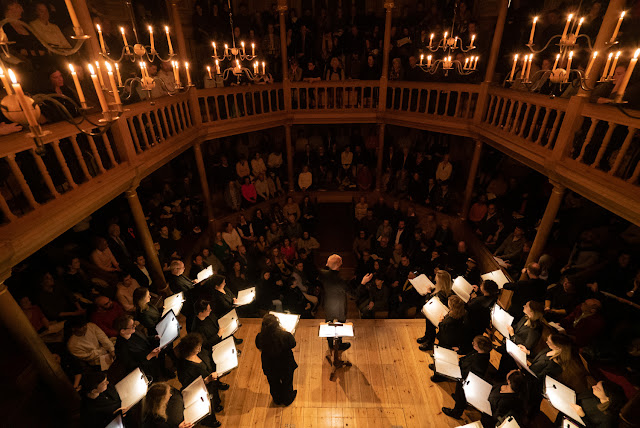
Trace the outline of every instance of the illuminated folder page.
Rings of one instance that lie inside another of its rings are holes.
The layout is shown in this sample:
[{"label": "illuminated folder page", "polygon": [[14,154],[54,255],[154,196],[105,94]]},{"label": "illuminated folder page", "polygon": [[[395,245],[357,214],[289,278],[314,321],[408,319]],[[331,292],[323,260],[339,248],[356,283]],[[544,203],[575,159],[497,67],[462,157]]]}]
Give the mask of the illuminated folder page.
[{"label": "illuminated folder page", "polygon": [[506,339],[506,349],[508,354],[515,360],[519,367],[521,367],[525,369],[531,374],[535,377],[537,377],[529,368],[527,362],[527,354],[513,342],[510,339]]},{"label": "illuminated folder page", "polygon": [[123,420],[121,415],[118,415],[115,419],[108,424],[105,428],[124,428]]},{"label": "illuminated folder page", "polygon": [[440,300],[437,296],[433,296],[423,307],[422,312],[425,316],[434,326],[438,326],[439,323],[442,317],[446,316],[449,312],[449,310]]},{"label": "illuminated folder page", "polygon": [[218,320],[219,327],[222,331],[221,337],[224,339],[232,335],[238,330],[239,326],[239,321],[237,313],[235,309],[233,309]]},{"label": "illuminated folder page", "polygon": [[212,266],[208,266],[208,267],[204,269],[197,274],[197,282],[201,282],[207,279],[213,275],[213,270]]},{"label": "illuminated folder page", "polygon": [[491,320],[493,327],[497,329],[504,337],[510,337],[507,327],[512,325],[514,318],[497,304],[495,304],[491,312]]},{"label": "illuminated folder page", "polygon": [[324,323],[319,325],[319,337],[354,337],[353,324],[351,323],[347,323],[339,325],[331,325],[327,323]]},{"label": "illuminated folder page", "polygon": [[183,291],[173,295],[166,298],[163,303],[163,310],[162,315],[163,317],[172,309],[176,317],[179,315],[183,305],[184,301],[185,301]]},{"label": "illuminated folder page", "polygon": [[173,312],[174,311],[169,311],[160,321],[156,326],[156,330],[160,338],[160,342],[159,347],[164,348],[178,338],[180,330],[180,325]]},{"label": "illuminated folder page", "polygon": [[255,298],[255,287],[252,287],[244,290],[240,290],[238,293],[236,306],[241,306],[246,305],[252,302]]},{"label": "illuminated folder page", "polygon": [[462,276],[458,276],[453,282],[452,291],[462,299],[465,303],[469,301],[472,291],[473,293],[473,288],[471,284]]},{"label": "illuminated folder page", "polygon": [[275,312],[271,311],[270,313],[277,317],[283,329],[287,331],[293,335],[300,319],[300,315]]},{"label": "illuminated folder page", "polygon": [[187,387],[182,390],[182,394],[184,406],[184,421],[194,425],[206,416],[210,414],[211,410],[211,405],[207,389],[202,376],[200,376]]},{"label": "illuminated folder page", "polygon": [[143,372],[138,368],[137,368],[115,385],[116,390],[121,400],[121,407],[124,409],[129,409],[138,402],[144,398],[147,392],[149,382]]},{"label": "illuminated folder page", "polygon": [[470,404],[482,412],[491,416],[492,414],[491,406],[488,400],[488,398],[492,388],[491,384],[490,384],[479,377],[472,372],[470,372],[463,384],[463,388],[468,403]]},{"label": "illuminated folder page", "polygon": [[238,360],[236,347],[233,336],[228,338],[219,343],[212,348],[212,358],[216,365],[216,371],[220,377],[238,366]]},{"label": "illuminated folder page", "polygon": [[428,279],[426,275],[422,274],[417,277],[413,279],[409,279],[409,281],[414,288],[419,294],[423,296],[428,294],[429,292],[435,288],[435,285]]},{"label": "illuminated folder page", "polygon": [[433,355],[436,372],[444,376],[455,379],[462,379],[459,363],[458,355],[455,351],[435,345]]},{"label": "illuminated folder page", "polygon": [[501,290],[505,284],[510,282],[510,281],[506,276],[502,270],[497,270],[481,275],[482,280],[491,280],[495,281],[498,285],[498,286]]},{"label": "illuminated folder page", "polygon": [[573,406],[576,404],[576,395],[574,391],[549,376],[546,376],[545,381],[545,394],[552,405],[555,408],[580,424],[585,425],[583,421]]}]

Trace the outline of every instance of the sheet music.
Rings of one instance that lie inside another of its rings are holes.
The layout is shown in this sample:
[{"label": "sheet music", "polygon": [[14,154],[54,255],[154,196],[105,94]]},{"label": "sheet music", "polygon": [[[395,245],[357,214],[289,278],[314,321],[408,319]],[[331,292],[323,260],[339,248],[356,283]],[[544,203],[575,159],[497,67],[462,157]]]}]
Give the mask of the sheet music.
[{"label": "sheet music", "polygon": [[322,323],[319,327],[319,337],[354,337],[353,324],[351,323],[345,323],[337,326],[331,325],[327,323]]},{"label": "sheet music", "polygon": [[147,392],[149,382],[143,372],[138,368],[137,368],[115,385],[116,390],[121,400],[121,407],[125,409],[129,409],[138,402],[143,399]]},{"label": "sheet music", "polygon": [[472,291],[473,293],[473,288],[471,284],[462,276],[458,276],[453,282],[452,291],[462,299],[465,303],[469,301]]},{"label": "sheet music", "polygon": [[505,284],[510,282],[510,281],[506,276],[502,270],[496,270],[491,272],[481,275],[481,278],[485,280],[491,280],[495,281],[498,285],[501,290]]},{"label": "sheet music", "polygon": [[527,354],[517,345],[512,341],[510,339],[506,339],[506,350],[509,355],[515,360],[518,366],[523,368],[527,370],[531,374],[535,377],[537,377],[529,368],[527,362]]},{"label": "sheet music", "polygon": [[184,301],[185,301],[183,292],[178,292],[180,293],[175,294],[164,299],[162,317],[163,317],[171,310],[173,310],[175,316],[179,315],[183,305]]},{"label": "sheet music", "polygon": [[212,348],[212,358],[216,365],[216,372],[220,376],[237,367],[238,362],[237,352],[233,336],[228,338],[219,343]]},{"label": "sheet music", "polygon": [[459,362],[458,355],[455,351],[435,345],[434,348],[434,361],[436,372],[445,376],[456,379],[462,379],[461,370],[459,366]]},{"label": "sheet music", "polygon": [[105,428],[124,428],[123,420],[121,415],[117,415],[115,419],[108,424]]},{"label": "sheet music", "polygon": [[564,428],[579,428],[579,426],[569,419],[565,417],[563,417],[563,419],[561,427]]},{"label": "sheet music", "polygon": [[270,313],[277,317],[283,329],[287,331],[292,334],[294,334],[301,315],[281,313],[272,311],[268,313]]},{"label": "sheet music", "polygon": [[468,403],[472,405],[478,410],[491,416],[492,412],[488,398],[492,388],[491,384],[490,384],[479,377],[470,371],[466,379],[463,383],[463,388]]},{"label": "sheet music", "polygon": [[502,258],[493,256],[496,262],[497,262],[499,266],[503,268],[508,269],[509,265],[508,267],[507,261],[506,263]]},{"label": "sheet music", "polygon": [[182,390],[182,394],[184,406],[184,421],[190,423],[195,424],[211,412],[211,404],[207,388],[201,375],[191,384]]},{"label": "sheet music", "polygon": [[431,290],[435,289],[435,285],[429,280],[426,275],[422,274],[417,277],[413,279],[409,279],[409,281],[414,288],[420,295],[424,296],[428,294]]},{"label": "sheet music", "polygon": [[585,424],[572,405],[572,404],[576,404],[576,395],[574,391],[549,376],[546,376],[545,381],[545,394],[553,406],[559,411],[583,425]]},{"label": "sheet music", "polygon": [[465,425],[456,427],[457,428],[483,428],[483,426],[481,422],[480,421],[476,421]]},{"label": "sheet music", "polygon": [[246,305],[252,302],[255,298],[255,287],[252,287],[244,290],[240,290],[238,293],[236,306],[241,306]]},{"label": "sheet music", "polygon": [[493,326],[506,338],[510,336],[506,326],[511,326],[514,320],[514,318],[496,303],[493,307],[491,313],[491,321]]},{"label": "sheet music", "polygon": [[201,271],[197,274],[197,282],[201,282],[205,280],[213,275],[213,268],[211,265]]},{"label": "sheet music", "polygon": [[237,313],[235,309],[231,310],[217,321],[222,332],[221,338],[224,339],[232,335],[238,330],[239,326],[239,321]]},{"label": "sheet music", "polygon": [[160,338],[160,342],[159,347],[163,348],[168,345],[172,342],[179,337],[180,325],[171,309],[160,321],[156,326],[156,330]]},{"label": "sheet music", "polygon": [[517,422],[513,416],[507,416],[509,417],[505,418],[501,424],[496,427],[498,428],[520,428],[519,424]]},{"label": "sheet music", "polygon": [[438,326],[441,318],[449,313],[449,309],[443,304],[437,296],[433,296],[423,307],[422,312],[425,316],[434,326]]}]

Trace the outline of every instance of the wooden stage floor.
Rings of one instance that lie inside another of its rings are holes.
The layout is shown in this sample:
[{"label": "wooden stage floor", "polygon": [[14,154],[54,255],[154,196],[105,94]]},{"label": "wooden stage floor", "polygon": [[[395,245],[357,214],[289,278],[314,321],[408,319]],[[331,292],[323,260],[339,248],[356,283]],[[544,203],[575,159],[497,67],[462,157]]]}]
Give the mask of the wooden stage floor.
[{"label": "wooden stage floor", "polygon": [[295,335],[297,343],[294,354],[299,366],[295,373],[294,388],[298,390],[297,398],[290,407],[275,406],[270,397],[268,383],[261,370],[260,352],[256,349],[254,339],[260,328],[261,319],[242,319],[243,324],[236,336],[245,340],[239,347],[242,351],[239,367],[223,378],[232,388],[221,393],[225,410],[217,416],[225,427],[263,427],[276,428],[329,427],[367,428],[408,427],[456,427],[480,418],[478,412],[466,411],[465,422],[452,419],[441,413],[441,406],[453,407],[452,391],[455,384],[446,382],[435,384],[430,381],[431,372],[427,365],[433,361],[430,355],[419,350],[415,340],[424,332],[424,320],[354,320],[355,337],[349,350],[344,353],[343,358],[353,363],[352,367],[340,370],[335,382],[329,381],[330,367],[325,357],[328,351],[327,342],[317,336],[320,319],[301,320]]}]

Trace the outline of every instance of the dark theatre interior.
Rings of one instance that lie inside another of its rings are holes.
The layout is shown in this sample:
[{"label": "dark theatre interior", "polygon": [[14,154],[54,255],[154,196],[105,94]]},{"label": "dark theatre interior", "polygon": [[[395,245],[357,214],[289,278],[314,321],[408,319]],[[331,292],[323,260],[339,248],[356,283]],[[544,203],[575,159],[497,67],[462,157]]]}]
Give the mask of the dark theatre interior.
[{"label": "dark theatre interior", "polygon": [[640,426],[640,79],[640,2],[623,0],[2,0],[0,43],[0,271],[0,427],[162,428],[225,427],[309,428],[313,427],[628,428]]}]

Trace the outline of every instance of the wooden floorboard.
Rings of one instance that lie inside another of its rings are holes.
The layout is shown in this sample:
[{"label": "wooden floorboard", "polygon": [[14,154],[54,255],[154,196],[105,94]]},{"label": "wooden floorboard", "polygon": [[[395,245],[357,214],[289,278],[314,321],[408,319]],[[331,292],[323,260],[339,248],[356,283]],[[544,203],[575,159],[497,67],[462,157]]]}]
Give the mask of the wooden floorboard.
[{"label": "wooden floorboard", "polygon": [[[244,339],[244,343],[238,346],[242,351],[238,368],[224,378],[232,387],[221,393],[225,410],[217,416],[225,427],[296,428],[387,428],[456,427],[463,424],[441,413],[441,407],[454,405],[450,395],[455,385],[447,383],[434,384],[429,379],[432,373],[428,368],[431,358],[428,354],[419,351],[415,339],[423,334],[424,320],[354,320],[356,338],[350,340],[352,347],[342,356],[353,364],[351,368],[340,370],[335,383],[329,380],[330,367],[326,359],[327,341],[316,336],[321,320],[301,320],[295,335],[297,342],[294,354],[299,366],[294,377],[294,385],[299,395],[290,407],[275,406],[270,397],[268,384],[261,368],[260,355],[253,342],[260,328],[260,319],[244,319],[236,336]],[[466,412],[465,420],[479,419],[478,412]]]}]

